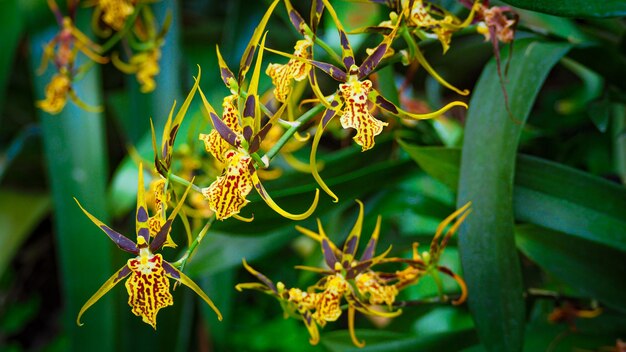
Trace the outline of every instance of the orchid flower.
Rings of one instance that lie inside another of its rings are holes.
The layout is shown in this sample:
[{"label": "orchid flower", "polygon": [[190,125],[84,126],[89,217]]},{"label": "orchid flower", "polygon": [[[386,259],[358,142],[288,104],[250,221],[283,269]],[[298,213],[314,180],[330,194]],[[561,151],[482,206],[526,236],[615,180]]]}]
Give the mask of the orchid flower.
[{"label": "orchid flower", "polygon": [[376,119],[369,111],[367,103],[369,101],[388,113],[397,117],[417,120],[433,118],[440,115],[454,106],[468,107],[464,102],[455,101],[434,112],[425,114],[414,114],[401,109],[385,98],[373,88],[372,82],[365,78],[374,71],[390,47],[398,29],[400,22],[397,22],[395,27],[359,66],[356,65],[352,48],[349,42],[348,37],[333,8],[327,0],[322,1],[333,19],[338,30],[342,49],[342,59],[345,69],[341,69],[331,64],[302,58],[270,49],[267,50],[293,59],[303,61],[318,68],[340,83],[338,91],[334,94],[330,104],[314,82],[312,86],[313,90],[321,101],[327,108],[323,115],[313,140],[310,162],[313,176],[325,192],[338,201],[337,197],[329,188],[322,179],[316,167],[316,153],[323,131],[328,124],[337,114],[341,113],[340,121],[343,128],[354,128],[357,132],[353,139],[365,151],[371,149],[375,143],[374,137],[381,133],[387,123]]},{"label": "orchid flower", "polygon": [[[206,150],[225,165],[223,172],[211,185],[202,190],[217,218],[221,220],[234,216],[241,218],[237,214],[248,203],[247,196],[254,187],[265,202],[274,210],[283,216],[295,220],[301,220],[312,214],[316,207],[319,196],[318,189],[313,202],[308,210],[301,214],[293,214],[285,211],[274,202],[260,182],[256,167],[267,167],[268,160],[263,160],[256,154],[263,140],[273,125],[283,112],[286,106],[284,105],[270,117],[269,121],[261,127],[262,116],[258,88],[265,38],[261,36],[268,20],[279,0],[275,0],[267,11],[253,35],[241,61],[237,80],[217,49],[222,80],[232,93],[223,100],[223,113],[221,119],[199,88],[200,94],[214,128],[209,135],[201,134],[200,139],[204,141]],[[247,93],[241,90],[246,74],[250,68],[259,40],[261,44]],[[239,111],[239,106],[244,106],[243,112]]]},{"label": "orchid flower", "polygon": [[170,292],[170,278],[189,287],[201,297],[215,312],[219,320],[223,320],[220,312],[208,296],[204,293],[200,287],[173,265],[163,259],[161,254],[153,254],[165,243],[167,235],[175,218],[179,211],[190,188],[185,191],[179,203],[162,226],[152,241],[150,239],[150,228],[149,217],[144,192],[143,169],[140,164],[139,168],[136,217],[136,228],[137,240],[134,242],[102,222],[83,208],[77,200],[76,201],[83,212],[122,250],[137,256],[128,260],[126,264],[104,283],[101,287],[82,307],[77,317],[77,325],[83,325],[80,321],[83,314],[104,295],[123,279],[128,278],[125,284],[129,297],[128,302],[134,314],[141,317],[143,321],[156,329],[156,318],[160,309],[173,304],[173,298]]},{"label": "orchid flower", "polygon": [[287,289],[283,283],[279,282],[275,284],[264,275],[254,269],[243,259],[243,266],[261,282],[245,283],[236,284],[235,288],[239,291],[246,289],[250,289],[257,290],[270,295],[278,299],[284,312],[285,318],[294,317],[301,319],[304,323],[310,335],[309,341],[311,345],[316,345],[319,341],[319,331],[315,322],[312,311],[316,309],[316,305],[319,299],[319,295],[315,293],[303,291],[297,288],[293,288]]},{"label": "orchid flower", "polygon": [[[471,211],[471,202],[469,202],[450,215],[439,224],[436,233],[431,242],[430,248],[428,252],[418,253],[418,244],[414,242],[412,255],[412,259],[396,258],[386,258],[383,262],[398,262],[408,264],[408,267],[393,274],[384,275],[384,279],[397,280],[395,284],[396,288],[400,290],[407,286],[415,283],[423,277],[429,275],[440,272],[454,279],[461,289],[461,296],[457,299],[452,301],[452,304],[457,305],[461,304],[466,300],[467,294],[466,284],[462,278],[447,267],[439,265],[439,259],[449,240],[456,232],[462,223]],[[450,227],[445,231],[448,224]]]},{"label": "orchid flower", "polygon": [[[93,14],[92,21],[95,32],[100,33],[104,36],[110,35],[110,29],[117,31],[120,31],[125,25],[127,18],[132,15],[136,8],[136,0],[88,0],[85,5],[95,7]],[[110,28],[102,28],[100,28],[100,19],[104,24]]]},{"label": "orchid flower", "polygon": [[[63,110],[67,102],[68,96],[78,107],[91,112],[100,112],[103,108],[96,106],[92,106],[82,101],[76,94],[72,87],[74,78],[81,69],[75,69],[76,56],[81,52],[94,62],[102,64],[107,63],[108,59],[100,55],[101,47],[91,41],[86,35],[76,28],[70,16],[63,16],[54,0],[48,0],[48,4],[55,16],[60,30],[44,48],[41,65],[37,71],[41,74],[46,70],[49,61],[53,61],[58,73],[54,75],[45,89],[45,99],[36,102],[36,106],[51,114],[56,114]],[[69,11],[74,12],[74,6],[70,6]]]},{"label": "orchid flower", "polygon": [[111,56],[112,63],[122,72],[128,74],[135,74],[137,81],[140,85],[140,89],[142,93],[148,93],[152,91],[156,88],[155,77],[160,73],[159,61],[161,57],[161,48],[164,44],[164,38],[168,31],[172,18],[170,14],[166,17],[165,22],[158,33],[156,20],[148,7],[145,7],[142,12],[144,21],[144,25],[136,28],[141,28],[145,27],[145,32],[137,30],[133,32],[141,42],[135,44],[132,40],[136,40],[131,34],[128,38],[133,46],[139,50],[130,58],[128,63],[123,62],[115,51]]},{"label": "orchid flower", "polygon": [[[364,211],[362,202],[357,200],[359,207],[359,215],[341,250],[328,238],[318,218],[318,233],[296,225],[298,231],[320,243],[325,262],[329,269],[323,269],[314,267],[298,266],[296,268],[320,273],[325,275],[314,287],[319,297],[312,317],[320,326],[324,326],[326,322],[337,320],[341,314],[341,301],[343,297],[348,304],[348,322],[351,339],[356,346],[363,347],[365,343],[357,340],[354,328],[354,320],[355,310],[367,315],[389,318],[395,317],[401,314],[402,310],[393,310],[392,306],[398,293],[396,287],[386,284],[371,268],[385,258],[392,248],[390,247],[382,254],[375,256],[376,247],[380,231],[381,217],[379,216],[374,230],[360,258],[355,258],[362,229]],[[371,305],[387,304],[388,312],[371,308]]]}]

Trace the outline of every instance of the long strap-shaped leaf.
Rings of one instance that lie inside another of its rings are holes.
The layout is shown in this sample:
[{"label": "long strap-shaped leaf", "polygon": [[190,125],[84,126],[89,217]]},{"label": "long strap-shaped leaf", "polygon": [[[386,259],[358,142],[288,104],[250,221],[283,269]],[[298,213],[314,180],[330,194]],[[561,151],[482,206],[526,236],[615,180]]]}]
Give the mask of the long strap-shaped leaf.
[{"label": "long strap-shaped leaf", "polygon": [[[521,273],[514,240],[513,195],[513,181],[516,152],[523,124],[512,120],[504,108],[503,95],[496,72],[495,61],[492,60],[482,73],[471,100],[464,140],[457,204],[460,208],[469,201],[473,201],[473,213],[461,228],[459,239],[461,259],[469,294],[469,307],[474,318],[480,339],[486,348],[493,351],[521,351],[523,343],[525,314]],[[511,110],[516,120],[525,121],[541,86],[550,70],[569,49],[569,45],[557,43],[544,43],[531,39],[516,42],[518,50],[512,56],[507,88],[511,98]]]}]

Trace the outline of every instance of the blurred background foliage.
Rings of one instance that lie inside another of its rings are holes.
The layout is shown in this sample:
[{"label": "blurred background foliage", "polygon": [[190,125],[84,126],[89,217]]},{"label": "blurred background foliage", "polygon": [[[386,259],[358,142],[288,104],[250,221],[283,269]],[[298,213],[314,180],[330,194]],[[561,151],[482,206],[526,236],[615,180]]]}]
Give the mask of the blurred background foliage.
[{"label": "blurred background foliage", "polygon": [[[401,125],[380,139],[374,150],[365,154],[344,135],[323,138],[321,149],[325,180],[341,199],[337,205],[324,195],[313,217],[297,224],[312,229],[318,216],[333,240],[340,244],[357,216],[356,198],[366,203],[364,233],[372,231],[378,213],[383,219],[380,249],[393,243],[395,255],[409,255],[411,242],[428,243],[440,221],[468,200],[474,201],[474,210],[444,256],[444,264],[463,273],[469,288],[469,304],[456,307],[434,304],[406,307],[402,316],[387,322],[357,318],[357,334],[368,342],[363,351],[434,351],[483,350],[618,351],[619,339],[626,339],[626,66],[625,1],[506,0],[521,17],[506,82],[512,116],[506,111],[490,45],[479,35],[458,34],[446,56],[436,40],[419,44],[435,69],[458,87],[471,89],[469,111],[454,110],[438,120]],[[201,87],[215,107],[227,92],[220,79],[214,45],[218,43],[225,60],[234,68],[270,1],[159,1],[150,5],[161,21],[169,12],[174,20],[166,38],[155,92],[142,94],[134,77],[121,74],[109,64],[93,68],[75,88],[83,100],[104,105],[103,113],[87,113],[70,103],[60,115],[49,115],[34,107],[50,77],[36,74],[43,46],[57,29],[45,0],[0,0],[0,210],[0,349],[4,351],[128,351],[147,350],[254,351],[357,350],[350,341],[345,318],[323,330],[320,346],[309,346],[307,332],[300,321],[283,318],[281,308],[271,297],[233,290],[235,284],[254,280],[240,265],[243,257],[268,276],[292,285],[311,284],[317,279],[310,273],[293,270],[293,265],[317,265],[323,260],[316,244],[294,231],[295,222],[281,218],[256,197],[243,213],[256,215],[252,224],[231,219],[215,223],[185,270],[207,292],[224,314],[223,323],[187,289],[174,290],[175,305],[161,312],[157,332],[129,312],[125,290],[119,286],[89,310],[80,329],[74,322],[79,307],[114,270],[127,260],[76,207],[73,196],[99,218],[132,237],[137,168],[128,151],[132,145],[146,161],[152,159],[149,117],[160,132],[174,99],[180,102],[190,87],[199,64],[202,68]],[[410,77],[409,93],[397,91],[408,70],[397,62],[378,71],[375,78],[387,99],[409,106],[439,106],[448,99],[446,90],[421,69]],[[317,184],[310,176],[287,170],[279,179],[265,183],[273,198],[286,209],[303,210]],[[337,0],[332,2],[348,31],[385,20],[388,10],[378,5]],[[288,52],[299,35],[293,29],[281,3],[268,24],[267,46]],[[195,98],[179,133],[178,142],[203,149],[196,136],[210,129]],[[437,296],[435,283],[425,280],[401,296],[408,300]],[[359,58],[378,38],[374,35],[350,36]],[[329,16],[324,16],[319,35],[337,48],[336,32]],[[80,8],[78,27],[89,32],[89,10]],[[434,1],[455,12],[467,11],[454,0]],[[185,242],[184,226],[175,226],[174,240]],[[184,248],[163,250],[166,258],[175,258]],[[292,1],[302,13],[308,13],[309,2]],[[581,312],[601,308],[599,316],[586,319]],[[270,88],[271,80],[262,74],[261,92]],[[310,146],[295,154],[306,161]],[[444,282],[447,290],[455,291],[454,282]],[[502,50],[503,63],[509,55],[506,45]],[[320,75],[322,88],[332,84]]]}]

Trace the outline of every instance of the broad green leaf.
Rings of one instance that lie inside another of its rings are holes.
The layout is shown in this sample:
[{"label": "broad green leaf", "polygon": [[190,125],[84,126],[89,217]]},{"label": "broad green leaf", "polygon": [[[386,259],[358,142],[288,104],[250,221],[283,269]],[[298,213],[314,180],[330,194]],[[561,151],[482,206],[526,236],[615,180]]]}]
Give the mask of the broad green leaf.
[{"label": "broad green leaf", "polygon": [[600,1],[580,0],[503,0],[504,2],[514,6],[534,11],[541,12],[558,16],[565,17],[600,18],[626,16],[626,2],[622,0],[604,0]]},{"label": "broad green leaf", "polygon": [[518,351],[522,350],[525,316],[521,271],[514,241],[513,186],[515,159],[521,130],[536,97],[549,71],[569,49],[569,44],[540,42],[530,38],[516,41],[516,49],[511,58],[506,87],[508,93],[511,115],[507,113],[494,59],[485,67],[473,92],[468,113],[461,164],[457,206],[461,206],[472,200],[472,212],[461,228],[459,236],[459,245],[463,270],[469,293],[468,304],[474,318],[480,339],[488,350],[501,351]]},{"label": "broad green leaf", "polygon": [[626,282],[623,277],[626,272],[626,257],[624,253],[615,249],[579,238],[575,238],[563,233],[532,225],[525,225],[516,227],[516,243],[525,255],[549,273],[575,289],[581,295],[597,299],[602,303],[612,308],[626,312]]},{"label": "broad green leaf", "polygon": [[0,57],[0,110],[2,110],[5,96],[5,91],[11,71],[15,51],[23,29],[21,13],[19,7],[19,0],[6,0],[0,2],[1,9],[0,14],[0,33],[2,33],[2,47],[3,53]]},{"label": "broad green leaf", "polygon": [[[626,211],[626,188],[603,179],[557,163],[538,158],[520,154],[517,158],[513,201],[515,216],[517,220],[528,222],[611,247],[626,252],[626,240],[622,237],[626,230],[626,219],[623,215]],[[400,142],[403,147],[417,162],[424,170],[454,190],[459,179],[460,149],[436,147],[417,147]]]},{"label": "broad green leaf", "polygon": [[2,189],[0,192],[0,244],[0,278],[15,254],[22,244],[31,233],[37,224],[47,215],[50,208],[50,199],[48,195],[42,194],[30,194]]},{"label": "broad green leaf", "polygon": [[464,330],[441,333],[418,335],[403,334],[379,330],[356,330],[357,337],[361,340],[365,340],[366,345],[362,348],[358,348],[352,344],[348,331],[343,330],[327,333],[322,332],[320,343],[332,352],[346,352],[350,351],[357,352],[385,352],[418,351],[422,352],[433,351],[454,351],[463,349],[476,344],[477,340],[476,333],[472,330]]},{"label": "broad green leaf", "polygon": [[[69,100],[63,111],[55,116],[39,110],[44,151],[54,208],[55,238],[65,308],[63,316],[64,328],[69,338],[70,350],[113,351],[115,343],[114,313],[111,307],[113,297],[106,296],[90,309],[84,320],[85,327],[77,327],[75,320],[80,307],[114,271],[110,251],[115,247],[81,211],[72,197],[78,198],[83,206],[104,222],[108,221],[105,200],[105,187],[107,175],[103,114],[85,112]],[[100,102],[101,81],[97,67],[92,69],[79,81],[74,83],[73,87],[81,99],[97,106]],[[29,46],[33,55],[30,67],[34,70],[39,66],[44,45],[59,30],[56,26],[46,31],[33,35]],[[53,65],[49,65],[48,72],[41,76],[33,76],[36,99],[42,99],[45,87],[53,73]],[[89,15],[77,21],[79,28],[89,28]]]}]

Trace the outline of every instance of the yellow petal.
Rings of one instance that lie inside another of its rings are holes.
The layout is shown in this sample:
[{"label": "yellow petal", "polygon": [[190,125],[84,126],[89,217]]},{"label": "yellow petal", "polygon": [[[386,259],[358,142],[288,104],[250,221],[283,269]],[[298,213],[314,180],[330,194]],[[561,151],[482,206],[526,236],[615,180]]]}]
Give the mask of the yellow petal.
[{"label": "yellow petal", "polygon": [[278,213],[284,217],[293,220],[303,220],[309,217],[313,213],[316,208],[319,198],[319,189],[316,189],[315,197],[309,209],[304,212],[300,214],[296,214],[290,213],[284,210],[277,205],[272,199],[262,185],[258,177],[257,173],[252,174],[252,180],[255,188],[261,197],[266,203],[271,208]]},{"label": "yellow petal", "polygon": [[197,294],[213,309],[217,316],[220,321],[223,319],[222,314],[212,301],[197,284],[183,273],[172,266],[170,266],[175,272],[178,277],[169,274],[167,275],[183,284],[193,290]]},{"label": "yellow petal", "polygon": [[83,324],[80,320],[85,311],[93,305],[119,282],[130,274],[131,272],[126,265],[125,265],[106,281],[98,290],[95,294],[90,297],[80,310],[76,320],[77,325],[82,326]]}]

